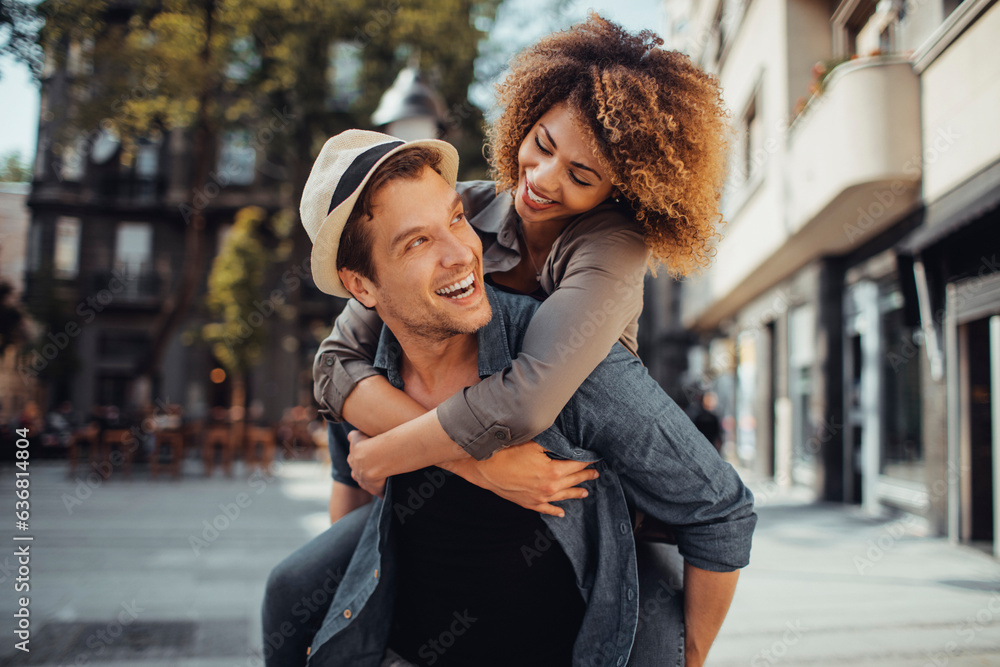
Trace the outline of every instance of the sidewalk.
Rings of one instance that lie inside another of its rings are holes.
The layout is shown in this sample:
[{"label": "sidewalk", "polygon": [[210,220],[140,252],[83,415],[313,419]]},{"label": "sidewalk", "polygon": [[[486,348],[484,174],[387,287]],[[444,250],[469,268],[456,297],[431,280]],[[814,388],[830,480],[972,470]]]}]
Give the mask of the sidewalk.
[{"label": "sidewalk", "polygon": [[[251,475],[237,466],[235,478],[203,478],[193,460],[180,481],[151,479],[139,468],[131,482],[116,479],[91,486],[67,478],[65,461],[32,463],[30,596],[31,654],[13,650],[12,620],[19,594],[11,593],[18,564],[10,546],[0,553],[1,665],[59,665],[181,667],[255,667],[261,664],[259,611],[265,579],[272,566],[328,525],[326,511],[329,477],[324,465],[298,462],[279,465],[274,476]],[[807,498],[754,484],[760,517],[751,564],[742,575],[734,606],[708,661],[712,667],[818,665],[932,667],[1000,664],[1000,563],[980,552],[917,535],[918,526],[905,520],[873,520],[840,505],[811,505]],[[13,467],[0,467],[0,506],[14,509]],[[5,540],[14,534],[12,518]]]},{"label": "sidewalk", "polygon": [[748,482],[755,494],[759,518],[750,566],[742,573],[736,598],[708,662],[713,667],[813,666],[848,665],[855,667],[964,667],[974,665],[1000,665],[1000,562],[972,548],[951,545],[945,539],[924,537],[921,526],[911,518],[876,519],[863,515],[858,508],[834,504],[813,504],[798,490],[783,493],[771,486]]},{"label": "sidewalk", "polygon": [[[30,655],[13,650],[12,620],[19,594],[10,594],[18,565],[9,546],[0,551],[0,578],[4,593],[0,600],[0,665],[58,665],[184,667],[256,667],[260,661],[260,607],[267,575],[275,564],[328,526],[329,472],[320,464],[299,462],[277,464],[274,477],[248,473],[237,463],[232,480],[217,471],[211,480],[203,477],[197,461],[186,461],[182,480],[152,479],[138,466],[130,483],[116,476],[107,482],[87,484],[68,479],[66,461],[31,463],[31,542],[30,606],[32,635]],[[0,469],[0,506],[9,509],[8,545],[13,534],[14,470],[9,464]]]}]

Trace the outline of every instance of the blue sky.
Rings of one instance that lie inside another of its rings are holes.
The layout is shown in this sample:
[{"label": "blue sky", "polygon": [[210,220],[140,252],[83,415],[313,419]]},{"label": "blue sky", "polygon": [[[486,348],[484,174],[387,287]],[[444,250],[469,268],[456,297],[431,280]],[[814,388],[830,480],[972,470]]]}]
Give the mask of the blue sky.
[{"label": "blue sky", "polygon": [[37,136],[37,126],[39,110],[39,94],[37,85],[32,81],[28,68],[9,58],[0,58],[0,114],[0,157],[12,151],[19,151],[23,159],[30,162],[30,158],[34,156]]},{"label": "blue sky", "polygon": [[[542,29],[531,35],[531,23],[526,17],[530,18],[538,8],[541,0],[508,0],[498,14],[495,37],[514,32],[519,43],[529,43],[549,30],[564,27],[583,19],[591,8],[631,30],[649,28],[658,32],[662,29],[664,18],[662,0],[578,0],[567,3],[565,12],[556,17],[550,16],[547,22],[538,26]],[[34,155],[37,138],[37,124],[39,109],[39,94],[37,85],[32,81],[27,68],[9,58],[0,58],[0,156],[16,150],[29,164]],[[488,105],[489,86],[482,86],[473,92],[475,102]]]}]

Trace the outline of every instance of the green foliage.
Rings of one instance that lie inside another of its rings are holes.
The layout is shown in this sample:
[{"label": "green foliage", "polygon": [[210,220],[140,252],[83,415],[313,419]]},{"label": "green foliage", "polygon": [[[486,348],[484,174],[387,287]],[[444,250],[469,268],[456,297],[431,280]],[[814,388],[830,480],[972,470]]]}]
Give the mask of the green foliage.
[{"label": "green foliage", "polygon": [[259,238],[259,230],[266,221],[266,212],[258,207],[246,207],[238,212],[224,245],[214,261],[209,275],[205,304],[216,321],[203,326],[202,337],[211,344],[213,353],[230,373],[245,373],[259,362],[266,337],[269,319],[282,304],[269,301],[263,290],[267,267],[271,264],[269,254]]},{"label": "green foliage", "polygon": [[36,10],[34,3],[21,0],[0,0],[0,55],[10,55],[27,64],[36,76],[40,75],[42,62],[42,52],[36,42],[36,35],[41,23],[41,19]]},{"label": "green foliage", "polygon": [[[171,129],[194,127],[203,103],[205,120],[213,133],[264,126],[277,110],[289,109],[297,127],[310,137],[310,149],[317,149],[328,136],[347,127],[370,127],[369,118],[380,97],[412,54],[418,54],[422,68],[429,73],[449,106],[449,128],[470,133],[481,144],[481,114],[466,100],[478,44],[485,34],[478,26],[488,27],[501,0],[349,0],[292,2],[288,0],[135,0],[129,13],[109,0],[48,0],[39,6],[47,21],[38,38],[52,58],[66,58],[71,51],[94,63],[93,76],[77,77],[76,104],[54,111],[64,114],[58,143],[69,142],[74,134],[100,126],[122,138],[127,162],[135,139]],[[358,90],[349,109],[330,104],[344,91],[330,90],[337,77],[331,57],[334,44],[359,66]],[[284,152],[285,163],[300,159],[301,148],[285,140],[283,147],[267,146],[268,152]]]},{"label": "green foliage", "polygon": [[29,165],[22,160],[19,152],[13,150],[0,159],[0,182],[7,182],[22,183],[31,181],[31,171]]}]

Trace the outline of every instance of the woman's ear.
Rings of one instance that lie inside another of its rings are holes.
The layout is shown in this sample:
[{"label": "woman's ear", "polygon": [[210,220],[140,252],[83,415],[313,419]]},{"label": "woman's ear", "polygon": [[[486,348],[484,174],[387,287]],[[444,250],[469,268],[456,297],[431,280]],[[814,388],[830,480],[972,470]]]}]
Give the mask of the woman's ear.
[{"label": "woman's ear", "polygon": [[368,308],[374,308],[377,304],[377,300],[373,290],[374,286],[371,281],[365,278],[356,272],[348,269],[342,268],[338,270],[338,275],[345,288],[361,303]]}]

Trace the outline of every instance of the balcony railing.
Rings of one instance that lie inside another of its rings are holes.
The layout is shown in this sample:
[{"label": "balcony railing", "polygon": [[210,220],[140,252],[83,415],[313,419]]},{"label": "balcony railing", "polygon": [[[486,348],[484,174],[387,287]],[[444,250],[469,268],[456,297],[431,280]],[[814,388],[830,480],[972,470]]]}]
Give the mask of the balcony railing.
[{"label": "balcony railing", "polygon": [[901,57],[880,57],[846,62],[832,72],[821,96],[814,98],[790,128],[788,184],[788,228],[793,235],[804,232],[825,253],[846,251],[863,243],[898,220],[916,205],[919,199],[921,172],[921,138],[919,81],[908,60]]},{"label": "balcony railing", "polygon": [[89,294],[99,301],[107,301],[106,306],[122,305],[132,307],[141,306],[157,306],[163,294],[163,281],[159,275],[153,272],[133,273],[123,270],[92,273],[87,284]]}]

